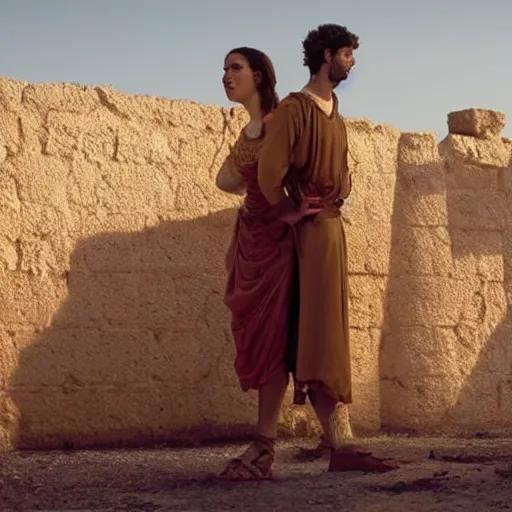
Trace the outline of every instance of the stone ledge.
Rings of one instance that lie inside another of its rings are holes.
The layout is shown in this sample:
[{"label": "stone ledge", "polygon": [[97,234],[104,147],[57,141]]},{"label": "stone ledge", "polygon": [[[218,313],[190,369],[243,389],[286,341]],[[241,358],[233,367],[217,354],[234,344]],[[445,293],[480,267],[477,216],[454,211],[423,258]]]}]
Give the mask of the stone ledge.
[{"label": "stone ledge", "polygon": [[451,168],[458,168],[469,164],[483,168],[506,168],[511,164],[512,150],[512,145],[506,143],[500,138],[483,140],[462,135],[450,134],[439,144],[439,150],[441,155],[447,162]]}]

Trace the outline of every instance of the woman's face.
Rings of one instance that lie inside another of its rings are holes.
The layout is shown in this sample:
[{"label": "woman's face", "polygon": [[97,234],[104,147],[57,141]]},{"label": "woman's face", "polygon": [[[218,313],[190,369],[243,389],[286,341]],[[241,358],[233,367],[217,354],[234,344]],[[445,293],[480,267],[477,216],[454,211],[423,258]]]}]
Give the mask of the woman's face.
[{"label": "woman's face", "polygon": [[250,67],[246,58],[242,54],[234,53],[227,56],[224,63],[223,85],[227,96],[230,101],[243,104],[247,102],[252,96],[258,92],[256,83],[259,78],[259,73],[254,73]]}]

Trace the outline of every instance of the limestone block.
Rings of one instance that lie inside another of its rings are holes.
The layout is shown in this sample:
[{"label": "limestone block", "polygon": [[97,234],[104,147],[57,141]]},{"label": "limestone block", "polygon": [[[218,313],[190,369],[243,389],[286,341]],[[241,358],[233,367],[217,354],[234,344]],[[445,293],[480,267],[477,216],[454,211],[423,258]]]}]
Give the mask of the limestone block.
[{"label": "limestone block", "polygon": [[488,231],[464,229],[453,229],[450,234],[453,248],[455,278],[466,278],[470,276],[478,276],[483,279],[493,281],[503,282],[505,277],[504,268],[505,257],[504,248],[504,237],[501,231]]},{"label": "limestone block", "polygon": [[84,156],[89,162],[102,163],[108,164],[109,161],[115,158],[116,154],[118,141],[117,132],[118,128],[116,123],[112,123],[110,119],[101,111],[97,111],[84,118],[84,123],[81,127],[82,132],[81,143],[81,150]]},{"label": "limestone block", "polygon": [[426,326],[454,326],[458,323],[460,315],[472,292],[471,287],[467,280],[457,280],[443,277],[411,276],[394,276],[389,278],[388,291],[385,305],[388,316],[391,320],[392,325],[411,326],[415,325]]},{"label": "limestone block", "polygon": [[5,172],[0,172],[0,235],[5,237],[12,242],[16,240],[20,234],[22,221],[21,214],[21,203],[18,186],[16,179]]},{"label": "limestone block", "polygon": [[457,366],[457,338],[453,329],[443,327],[417,326],[395,328],[386,334],[382,342],[381,379],[382,425],[392,429],[418,431],[435,431],[441,426],[445,416],[456,403],[460,389],[464,381]]},{"label": "limestone block", "polygon": [[[507,428],[512,419],[512,412],[510,405],[512,398],[512,383],[510,377],[510,360],[512,356],[510,340],[512,336],[512,325],[503,323],[494,329],[490,335],[484,337],[485,343],[471,367],[465,369],[463,385],[459,393],[456,404],[448,414],[445,423],[458,429],[467,431],[476,427],[480,429],[490,429]],[[459,341],[463,336],[458,332]]]},{"label": "limestone block", "polygon": [[35,203],[40,203],[56,209],[64,214],[68,213],[69,209],[66,184],[71,165],[66,160],[56,157],[48,156],[42,158],[40,154],[34,153],[27,153],[11,158],[3,164],[4,172],[15,179],[20,200]]},{"label": "limestone block", "polygon": [[27,323],[38,327],[47,325],[51,320],[52,316],[59,308],[66,295],[65,281],[45,275],[39,276],[17,271],[0,273],[2,285],[0,289],[0,324],[7,326]]},{"label": "limestone block", "polygon": [[389,263],[391,255],[391,248],[392,230],[390,222],[368,222],[364,224],[359,224],[351,223],[351,216],[349,222],[346,223],[345,228],[348,246],[348,263],[349,273],[379,275],[384,276],[388,274]]},{"label": "limestone block", "polygon": [[0,105],[7,111],[15,112],[21,108],[22,94],[24,89],[28,84],[23,81],[4,78],[0,76]]},{"label": "limestone block", "polygon": [[11,392],[14,403],[24,414],[17,444],[19,448],[44,449],[61,449],[67,446],[82,448],[108,446],[123,446],[167,439],[173,432],[191,427],[195,406],[194,402],[187,393],[180,393],[172,383],[147,383],[132,387],[107,387],[102,389],[95,386],[64,388],[46,388],[35,395],[32,389],[16,389]]},{"label": "limestone block", "polygon": [[[176,343],[177,335],[171,331],[154,331],[134,328],[114,327],[106,327],[48,329],[35,339],[33,345],[20,354],[20,369],[16,373],[10,386],[22,389],[41,389],[45,387],[63,387],[71,391],[73,388],[102,385],[114,387],[149,385],[153,382],[172,381],[176,379],[189,386],[193,386],[209,373],[213,360],[204,353],[207,349],[200,341],[199,333],[191,331],[182,333],[187,344]],[[186,346],[194,345],[194,351],[187,353]],[[58,360],[53,356],[56,352],[60,353]],[[197,358],[191,358],[193,353],[197,354]]]},{"label": "limestone block", "polygon": [[46,128],[48,131],[48,137],[45,146],[43,150],[45,154],[53,156],[59,156],[65,158],[69,158],[79,150],[80,144],[81,127],[85,121],[85,116],[81,116],[68,112],[52,112],[47,113]]},{"label": "limestone block", "polygon": [[[228,373],[222,363],[228,359],[232,365],[232,352],[226,350],[226,339],[218,329],[205,324],[190,330],[172,330],[169,323],[166,329],[158,330],[137,329],[132,327],[48,328],[21,353],[18,367],[11,380],[11,394],[24,417],[22,446],[43,447],[60,447],[67,441],[79,446],[144,442],[203,428],[202,436],[212,436],[225,431],[225,425],[248,424],[252,421],[253,400],[239,391],[232,367]],[[202,422],[200,418],[208,418],[208,422]]]},{"label": "limestone block", "polygon": [[382,173],[390,173],[395,174],[397,165],[397,147],[400,136],[400,131],[395,127],[385,124],[380,124],[375,126],[372,134],[373,144],[373,151],[377,172]]},{"label": "limestone block", "polygon": [[363,118],[350,118],[345,120],[346,125],[349,132],[352,132],[354,138],[360,138],[357,136],[364,135],[371,135],[375,128],[375,124],[371,120]]},{"label": "limestone block", "polygon": [[483,189],[492,189],[497,190],[502,188],[501,176],[506,172],[506,169],[492,168],[482,168],[481,166],[467,163],[454,165],[448,160],[446,170],[446,181],[447,189],[451,190],[456,189],[466,189],[473,190],[476,198],[478,197],[479,191]]},{"label": "limestone block", "polygon": [[400,276],[408,275],[425,276],[451,276],[453,272],[452,243],[449,230],[444,226],[417,227],[398,224],[393,228],[391,256],[388,274]]},{"label": "limestone block", "polygon": [[229,110],[185,100],[169,100],[158,97],[143,95],[132,95],[119,92],[108,86],[102,86],[95,89],[103,106],[114,116],[121,120],[134,120],[153,123],[168,129],[177,128],[184,129],[191,128],[204,134],[213,133],[221,134],[226,131],[237,135],[248,119],[244,109],[240,108],[234,108]]},{"label": "limestone block", "polygon": [[454,168],[467,164],[479,166],[483,168],[482,173],[486,167],[507,167],[510,165],[512,153],[512,145],[505,143],[501,138],[491,139],[479,139],[462,135],[449,134],[439,145],[439,149],[449,167]]},{"label": "limestone block", "polygon": [[379,379],[381,330],[377,328],[364,329],[352,328],[350,332],[350,344],[352,363],[353,387],[354,401],[350,408],[352,425],[357,432],[376,432],[380,427],[380,384]]},{"label": "limestone block", "polygon": [[[109,213],[118,213],[149,215],[153,213],[161,213],[172,209],[175,204],[175,191],[167,174],[154,166],[148,164],[140,165],[133,162],[123,164],[119,162],[111,162],[110,165],[101,166],[100,172],[94,170],[88,177],[80,180],[84,182],[92,180],[88,187],[87,201],[91,201],[90,194],[94,191],[98,212],[102,210]],[[73,172],[75,180],[79,172],[79,168]],[[83,166],[87,169],[91,167]]]},{"label": "limestone block", "polygon": [[452,112],[448,114],[448,128],[450,134],[456,134],[465,135],[482,138],[491,138],[499,136],[505,126],[505,114],[501,112],[484,109],[471,108],[464,110]]},{"label": "limestone block", "polygon": [[363,120],[351,120],[346,120],[349,145],[349,150],[348,159],[349,169],[352,174],[353,179],[362,174],[376,173],[378,168],[378,163],[374,155],[373,138],[372,140],[373,125],[369,121]]},{"label": "limestone block", "polygon": [[396,171],[396,147],[400,132],[394,127],[387,125],[375,125],[370,121],[366,119],[346,119],[349,143],[349,166],[350,170],[353,174],[358,176],[362,174],[373,173],[385,174],[388,173],[394,174]]},{"label": "limestone block", "polygon": [[6,270],[11,271],[16,270],[19,266],[19,259],[18,250],[16,244],[4,239],[0,241],[0,268],[2,267]]},{"label": "limestone block", "polygon": [[[505,281],[510,281],[512,285],[512,226],[510,226],[503,232],[503,263],[504,269]],[[511,297],[511,305],[512,303],[512,295]]]},{"label": "limestone block", "polygon": [[349,279],[349,295],[350,299],[349,320],[351,327],[366,329],[369,327],[381,327],[383,320],[383,308],[385,305],[385,297],[387,280],[385,277],[364,275],[351,275]]},{"label": "limestone block", "polygon": [[224,277],[224,259],[232,234],[235,217],[235,211],[227,211],[193,222],[178,222],[174,221],[160,222],[155,226],[138,233],[126,232],[108,233],[100,235],[77,244],[71,258],[71,266],[73,271],[102,272],[162,272],[174,275],[206,275]]},{"label": "limestone block", "polygon": [[[170,273],[156,272],[124,272],[86,273],[70,271],[68,277],[69,299],[56,314],[54,321],[61,327],[83,326],[89,328],[99,325],[123,327],[162,329],[171,324],[175,330],[193,329],[197,322],[205,318],[207,298],[213,293],[222,294],[224,282],[223,278],[207,277],[194,277],[175,276]],[[190,267],[189,274],[194,275]]]},{"label": "limestone block", "polygon": [[14,154],[19,151],[20,143],[19,122],[19,118],[17,114],[9,112],[4,112],[0,117],[0,151],[3,157],[0,157],[0,164],[6,159],[9,154]]},{"label": "limestone block", "polygon": [[63,273],[67,267],[68,261],[68,252],[64,239],[50,240],[36,236],[22,235],[17,243],[17,258],[15,268],[27,272],[32,275],[43,276],[53,273]]},{"label": "limestone block", "polygon": [[474,190],[449,190],[447,197],[447,203],[450,226],[454,228],[490,230],[501,230],[510,225],[512,212],[505,192],[489,189],[483,189],[475,193]]},{"label": "limestone block", "polygon": [[392,222],[393,226],[403,225],[428,226],[446,226],[448,222],[446,203],[445,169],[441,163],[434,163],[429,165],[414,167],[404,167],[398,169],[396,182]]},{"label": "limestone block", "polygon": [[506,168],[499,169],[498,174],[498,180],[500,189],[507,193],[508,197],[512,200],[512,160],[511,165]]},{"label": "limestone block", "polygon": [[41,114],[45,114],[50,111],[72,112],[78,114],[91,112],[100,106],[100,100],[96,91],[92,88],[75,84],[66,83],[64,84],[29,84],[24,88],[22,97],[24,105],[35,110]]},{"label": "limestone block", "polygon": [[[476,428],[495,428],[508,424],[512,415],[510,409],[503,400],[510,397],[509,370],[511,351],[509,339],[512,331],[494,318],[491,332],[483,332],[481,325],[469,322],[460,323],[455,329],[441,328],[423,328],[414,326],[409,328],[396,328],[384,338],[382,348],[382,383],[383,423],[388,426],[433,431],[460,426]],[[495,307],[496,291],[489,290],[484,295],[490,309]]]},{"label": "limestone block", "polygon": [[[43,151],[45,153],[48,139],[48,131],[45,122],[45,118],[37,111],[24,108],[19,114],[17,121],[19,139],[23,145],[22,148],[24,154],[28,155],[32,154],[38,158]],[[21,150],[21,145],[18,151],[12,151],[13,154],[18,154]]]},{"label": "limestone block", "polygon": [[119,127],[118,138],[118,146],[116,154],[116,158],[119,162],[123,163],[131,161],[139,164],[150,163],[164,163],[170,159],[173,155],[170,148],[166,134],[160,131],[155,131],[141,130],[140,127],[129,125]]},{"label": "limestone block", "polygon": [[16,447],[16,436],[18,431],[19,417],[19,412],[17,407],[8,393],[0,391],[0,452],[9,450]]},{"label": "limestone block", "polygon": [[425,167],[437,162],[440,160],[435,133],[402,133],[398,143],[398,165],[400,168],[415,167]]},{"label": "limestone block", "polygon": [[373,223],[378,223],[389,222],[393,214],[394,202],[394,191],[396,180],[396,175],[391,173],[385,174],[380,174],[374,173],[367,180],[363,175],[353,179],[353,193],[350,198],[351,203],[350,208],[350,222],[357,226],[366,226]]},{"label": "limestone block", "polygon": [[6,330],[0,329],[0,346],[2,349],[0,352],[0,393],[1,393],[7,390],[9,383],[9,378],[11,374],[16,367],[17,363],[17,348],[11,335]]},{"label": "limestone block", "polygon": [[488,282],[482,284],[483,292],[482,294],[485,300],[485,306],[483,328],[485,339],[491,339],[495,334],[501,325],[505,324],[512,325],[510,319],[512,311],[507,299],[506,289],[503,282]]},{"label": "limestone block", "polygon": [[490,336],[507,315],[507,306],[504,287],[502,283],[489,282],[485,283],[474,284],[467,301],[464,305],[461,311],[461,322],[472,325],[479,326],[484,339]]}]

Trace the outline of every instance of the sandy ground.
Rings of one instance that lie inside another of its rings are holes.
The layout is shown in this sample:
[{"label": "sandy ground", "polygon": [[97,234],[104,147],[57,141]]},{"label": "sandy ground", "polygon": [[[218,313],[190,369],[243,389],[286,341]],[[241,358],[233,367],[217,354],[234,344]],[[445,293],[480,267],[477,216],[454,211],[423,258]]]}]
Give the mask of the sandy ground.
[{"label": "sandy ground", "polygon": [[512,510],[512,438],[453,439],[441,438],[390,438],[366,439],[363,444],[379,455],[390,456],[409,462],[400,469],[383,475],[352,473],[326,473],[327,461],[299,462],[296,458],[300,446],[307,446],[305,441],[284,442],[280,444],[274,480],[269,482],[229,484],[216,481],[210,475],[219,471],[229,458],[240,453],[240,445],[179,449],[168,448],[135,450],[43,452],[19,452],[0,455],[0,510],[93,511],[129,510],[134,511],[177,511],[190,512],[242,510],[253,511],[323,511],[332,510],[356,512],[487,511]]}]

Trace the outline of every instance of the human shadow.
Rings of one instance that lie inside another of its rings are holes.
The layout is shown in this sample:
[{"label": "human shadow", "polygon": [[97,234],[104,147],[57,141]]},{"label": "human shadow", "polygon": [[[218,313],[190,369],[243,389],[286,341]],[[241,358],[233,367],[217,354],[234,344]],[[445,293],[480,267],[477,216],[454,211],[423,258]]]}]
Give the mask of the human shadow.
[{"label": "human shadow", "polygon": [[47,328],[20,352],[18,365],[10,380],[9,393],[19,412],[19,426],[15,443],[19,448],[108,447],[177,442],[246,434],[254,411],[250,397],[240,391],[233,368],[234,349],[231,339],[228,312],[223,303],[225,280],[225,255],[234,224],[235,210],[229,209],[193,220],[169,221],[137,233],[107,233],[78,241],[71,256],[69,270],[64,277],[67,282],[67,297]]}]

